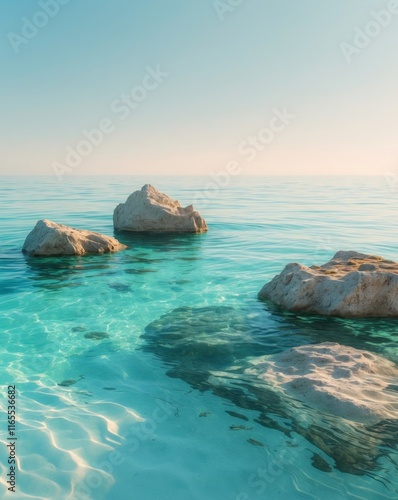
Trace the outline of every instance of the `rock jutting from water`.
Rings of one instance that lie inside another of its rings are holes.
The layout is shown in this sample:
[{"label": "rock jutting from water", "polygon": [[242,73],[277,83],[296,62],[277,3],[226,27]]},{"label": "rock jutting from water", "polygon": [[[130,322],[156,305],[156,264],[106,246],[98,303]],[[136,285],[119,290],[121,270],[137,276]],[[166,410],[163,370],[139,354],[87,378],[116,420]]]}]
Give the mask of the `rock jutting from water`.
[{"label": "rock jutting from water", "polygon": [[353,251],[338,251],[329,262],[320,266],[314,266],[308,267],[298,263],[289,263],[280,274],[276,276],[262,288],[258,295],[259,299],[268,299],[277,305],[290,311],[312,313],[350,318],[361,317],[398,317],[398,263],[378,256],[364,254]]},{"label": "rock jutting from water", "polygon": [[398,392],[389,388],[398,384],[398,367],[392,362],[373,353],[336,343],[326,342],[295,347],[281,353],[258,358],[252,361],[254,367],[247,369],[246,373],[255,374],[269,385],[279,392],[327,414],[368,425],[384,420],[398,420]]},{"label": "rock jutting from water", "polygon": [[116,230],[132,231],[139,232],[176,232],[199,233],[207,231],[208,229],[206,222],[192,206],[182,207],[179,202],[156,190],[153,186],[146,184],[141,189],[134,192],[128,197],[125,203],[121,203],[115,208],[113,216],[114,226]]},{"label": "rock jutting from water", "polygon": [[23,252],[33,256],[49,256],[72,255],[99,254],[118,251],[127,248],[127,247],[114,238],[103,235],[92,231],[76,229],[75,228],[53,222],[49,220],[39,220],[34,228],[28,235],[23,246]]}]

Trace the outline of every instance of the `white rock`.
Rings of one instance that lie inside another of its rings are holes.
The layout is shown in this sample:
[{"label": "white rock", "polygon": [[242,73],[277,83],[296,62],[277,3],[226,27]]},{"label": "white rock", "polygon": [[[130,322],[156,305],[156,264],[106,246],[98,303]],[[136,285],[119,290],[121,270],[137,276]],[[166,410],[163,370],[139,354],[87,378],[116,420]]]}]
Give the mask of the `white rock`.
[{"label": "white rock", "polygon": [[27,237],[23,246],[23,252],[33,256],[70,255],[77,255],[101,253],[114,252],[121,250],[127,247],[114,238],[97,233],[85,230],[81,230],[47,220],[39,220],[34,228]]},{"label": "white rock", "polygon": [[143,186],[141,190],[133,192],[127,199],[125,203],[120,204],[115,208],[113,216],[115,230],[138,231],[171,232],[189,232],[198,233],[207,231],[207,224],[197,211],[195,211],[192,205],[183,208],[178,201],[174,201],[166,195],[159,192],[152,186],[148,184]]},{"label": "white rock", "polygon": [[290,311],[314,313],[344,317],[398,317],[398,263],[375,256],[363,254],[351,251],[341,251],[336,253],[332,260],[321,266],[313,266],[309,267],[296,263],[288,264],[281,273],[264,286],[258,295],[260,299],[269,299],[279,306]]},{"label": "white rock", "polygon": [[398,419],[398,391],[387,389],[389,385],[397,387],[398,381],[398,367],[392,362],[373,353],[333,343],[327,342],[321,344],[296,347],[275,355],[261,357],[252,361],[253,367],[246,370],[247,374],[253,374],[264,381],[282,395],[290,397],[322,412],[349,420],[366,424],[372,424],[384,419]]}]

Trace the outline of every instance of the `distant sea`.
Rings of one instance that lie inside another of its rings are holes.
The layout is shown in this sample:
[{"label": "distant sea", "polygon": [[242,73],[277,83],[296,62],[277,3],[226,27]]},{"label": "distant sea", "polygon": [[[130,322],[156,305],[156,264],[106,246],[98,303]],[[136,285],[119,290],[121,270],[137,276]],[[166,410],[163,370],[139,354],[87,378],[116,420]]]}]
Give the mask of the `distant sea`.
[{"label": "distant sea", "polygon": [[[2,420],[0,496],[7,495],[7,386],[17,386],[17,494],[9,498],[32,499],[248,500],[267,499],[398,499],[397,438],[388,422],[377,429],[358,429],[358,425],[319,413],[311,408],[297,410],[294,400],[287,409],[273,393],[262,389],[260,382],[244,376],[244,368],[251,359],[301,345],[329,341],[371,351],[398,363],[398,328],[396,320],[346,320],[286,313],[257,299],[258,290],[289,262],[319,265],[329,260],[337,250],[354,250],[398,260],[397,214],[398,192],[382,177],[233,177],[224,188],[207,177],[67,176],[60,184],[55,177],[0,177],[0,363]],[[27,258],[20,252],[25,238],[38,219],[46,218],[60,223],[113,235],[112,215],[114,207],[147,182],[185,205],[193,203],[208,223],[209,233],[197,235],[153,235],[121,233],[114,235],[129,247],[127,251],[99,256],[48,258]]]}]

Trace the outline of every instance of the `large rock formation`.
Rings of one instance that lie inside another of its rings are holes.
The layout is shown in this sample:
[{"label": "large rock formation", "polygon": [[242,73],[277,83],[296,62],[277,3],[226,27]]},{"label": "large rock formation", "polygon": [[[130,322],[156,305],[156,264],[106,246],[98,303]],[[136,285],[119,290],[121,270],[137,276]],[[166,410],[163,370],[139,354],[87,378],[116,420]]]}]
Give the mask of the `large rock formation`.
[{"label": "large rock formation", "polygon": [[[327,462],[311,459],[312,466],[329,471],[334,468],[345,473],[364,475],[383,467],[394,459],[398,438],[398,367],[391,362],[373,353],[332,343],[315,344],[297,347],[275,355],[275,344],[269,334],[269,325],[265,325],[266,310],[254,312],[252,307],[235,308],[222,306],[201,308],[181,307],[167,313],[146,327],[142,349],[161,359],[169,377],[179,378],[201,392],[209,391],[228,403],[216,407],[235,409],[228,414],[239,424],[248,419],[248,438],[256,437],[249,434],[251,428],[258,430],[257,424],[284,434],[290,447],[294,439],[299,445],[302,437],[311,444],[311,450],[320,449]],[[339,329],[342,337],[348,329],[346,322],[320,317],[307,325],[310,331],[322,338],[322,327]],[[282,323],[278,329],[282,345],[292,345],[291,326],[302,319],[291,314],[279,319]],[[373,326],[364,327],[370,322],[363,322],[357,342],[367,346],[367,340],[378,339],[378,348],[383,345],[377,334],[364,334],[374,330]],[[306,468],[305,457],[303,463],[297,463]],[[303,449],[308,447],[302,442]]]},{"label": "large rock formation", "polygon": [[252,361],[253,368],[247,369],[246,373],[255,374],[278,392],[328,414],[369,425],[385,420],[394,420],[398,422],[398,367],[390,361],[370,352],[340,345],[336,343],[325,342],[320,344],[300,346],[275,355],[261,357]]},{"label": "large rock formation", "polygon": [[116,239],[98,233],[85,230],[81,230],[47,220],[39,220],[34,228],[27,237],[23,246],[23,252],[33,256],[72,255],[94,254],[99,253],[115,252],[127,248]]},{"label": "large rock formation", "polygon": [[207,224],[197,211],[195,211],[192,205],[183,208],[178,201],[174,201],[166,195],[159,192],[152,186],[148,184],[143,186],[141,190],[133,192],[127,199],[125,203],[120,204],[115,208],[113,216],[115,230],[138,231],[169,232],[187,232],[198,233],[207,231]]},{"label": "large rock formation", "polygon": [[264,286],[258,295],[260,299],[269,299],[279,306],[290,311],[314,313],[331,316],[348,317],[398,317],[398,263],[376,256],[364,254],[352,251],[338,251],[332,260],[321,266],[313,266],[309,267],[296,263],[288,264],[281,273]]}]

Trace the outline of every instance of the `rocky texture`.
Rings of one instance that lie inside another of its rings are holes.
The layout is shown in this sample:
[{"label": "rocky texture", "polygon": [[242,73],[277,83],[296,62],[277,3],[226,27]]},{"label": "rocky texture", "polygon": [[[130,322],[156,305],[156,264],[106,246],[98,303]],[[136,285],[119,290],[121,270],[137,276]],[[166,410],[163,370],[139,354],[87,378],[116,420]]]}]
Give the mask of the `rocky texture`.
[{"label": "rocky texture", "polygon": [[[393,459],[398,442],[398,429],[397,404],[398,390],[396,368],[386,360],[366,351],[330,344],[314,344],[281,354],[273,354],[275,347],[266,310],[260,309],[255,313],[251,307],[235,308],[222,306],[200,308],[182,307],[169,312],[147,326],[143,338],[142,349],[161,359],[169,377],[181,379],[200,392],[208,391],[227,402],[228,413],[239,427],[244,419],[249,429],[254,423],[284,434],[286,446],[306,445],[302,438],[322,453],[323,460],[313,456],[311,460],[312,466],[325,471],[335,468],[342,472],[358,475],[368,474]],[[332,324],[334,333],[346,338],[346,322],[319,316],[306,319],[310,326],[315,321],[314,329],[322,340],[325,331],[331,333],[327,325]],[[292,323],[305,320],[301,317],[287,315],[277,318],[282,324],[278,327],[279,345],[292,346]],[[383,322],[378,332],[372,337],[373,326],[364,321],[361,328],[368,328],[368,336],[363,329],[355,340],[360,345],[377,338],[377,346],[381,346],[379,334],[389,322]],[[257,436],[239,428],[249,438],[257,441]],[[304,323],[293,331],[308,332]],[[308,379],[301,388],[300,379]],[[385,345],[391,345],[391,338],[387,338]],[[335,414],[348,411],[340,417]],[[391,414],[393,418],[383,418]]]},{"label": "rocky texture", "polygon": [[23,252],[33,256],[73,255],[77,255],[103,253],[119,251],[127,247],[115,239],[101,234],[85,230],[81,230],[47,220],[40,220],[26,238],[23,248]]},{"label": "rocky texture", "polygon": [[207,224],[197,211],[195,211],[192,205],[183,208],[178,201],[174,201],[166,195],[159,192],[152,186],[148,184],[142,187],[142,189],[131,194],[127,199],[125,203],[120,204],[115,208],[113,216],[115,230],[136,231],[171,232],[182,232],[199,233],[207,231]]},{"label": "rocky texture", "polygon": [[396,389],[398,382],[398,367],[390,361],[370,352],[340,345],[336,343],[325,342],[320,344],[296,347],[275,355],[260,357],[253,361],[253,368],[247,370],[247,373],[254,373],[276,390],[327,414],[368,425],[374,424],[382,420],[398,420],[398,393]]},{"label": "rocky texture", "polygon": [[352,251],[338,251],[332,260],[321,266],[313,266],[309,267],[296,263],[288,264],[281,273],[263,287],[258,296],[262,299],[268,299],[284,309],[332,316],[347,317],[398,317],[398,263],[376,256],[364,254]]}]

